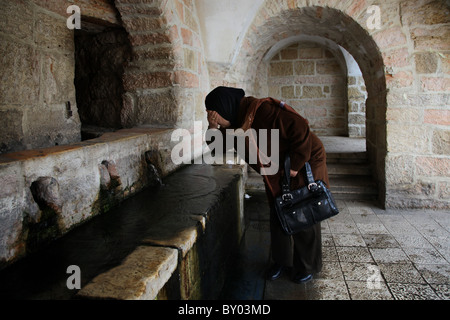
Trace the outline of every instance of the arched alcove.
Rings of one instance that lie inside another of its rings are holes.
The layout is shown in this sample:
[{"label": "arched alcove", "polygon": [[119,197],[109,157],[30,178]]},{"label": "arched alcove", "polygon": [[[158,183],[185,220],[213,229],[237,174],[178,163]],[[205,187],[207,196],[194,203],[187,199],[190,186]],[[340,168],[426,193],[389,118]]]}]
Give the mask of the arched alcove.
[{"label": "arched alcove", "polygon": [[300,36],[305,37],[322,38],[327,44],[333,43],[345,49],[354,59],[359,67],[366,86],[367,96],[365,105],[366,111],[366,138],[367,152],[374,178],[377,180],[382,203],[384,203],[385,183],[386,133],[386,84],[383,60],[380,50],[371,35],[357,22],[351,17],[342,11],[333,8],[316,6],[304,7],[298,7],[269,14],[267,8],[263,6],[257,16],[262,18],[255,18],[244,40],[242,48],[235,63],[226,76],[227,81],[233,80],[239,86],[244,87],[249,94],[256,94],[261,91],[261,84],[260,65],[271,50],[277,52],[283,45],[283,40]]},{"label": "arched alcove", "polygon": [[123,107],[122,96],[124,92],[122,79],[124,70],[131,55],[131,51],[127,32],[121,26],[110,26],[88,22],[88,19],[83,19],[82,28],[74,31],[75,55],[75,77],[74,81],[78,111],[81,123],[81,136],[82,140],[98,137],[105,132],[121,129],[121,114]]},{"label": "arched alcove", "polygon": [[298,35],[281,40],[272,47],[265,55],[257,68],[258,78],[258,96],[272,96],[277,97],[287,102],[303,116],[308,119],[314,132],[320,135],[331,135],[355,137],[361,138],[365,137],[365,101],[367,97],[364,80],[360,69],[352,55],[346,50],[331,40],[318,36]]}]

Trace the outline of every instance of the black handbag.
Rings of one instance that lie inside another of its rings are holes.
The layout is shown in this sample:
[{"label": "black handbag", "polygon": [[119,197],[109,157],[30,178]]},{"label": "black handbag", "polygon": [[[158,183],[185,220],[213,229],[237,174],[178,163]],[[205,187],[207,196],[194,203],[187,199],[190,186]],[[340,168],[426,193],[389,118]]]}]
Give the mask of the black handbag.
[{"label": "black handbag", "polygon": [[285,161],[285,175],[282,181],[282,195],[275,198],[275,209],[280,221],[284,232],[290,235],[297,233],[303,229],[310,227],[319,222],[338,214],[339,212],[332,195],[330,191],[322,180],[314,180],[309,162],[305,162],[307,185],[297,190],[290,190],[290,158],[288,154]]}]

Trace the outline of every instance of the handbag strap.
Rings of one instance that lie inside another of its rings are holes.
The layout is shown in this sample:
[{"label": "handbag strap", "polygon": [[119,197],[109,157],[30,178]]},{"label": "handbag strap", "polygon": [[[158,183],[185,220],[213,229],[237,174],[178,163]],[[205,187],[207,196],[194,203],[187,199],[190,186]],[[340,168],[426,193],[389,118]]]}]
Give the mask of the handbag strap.
[{"label": "handbag strap", "polygon": [[[290,193],[290,158],[289,154],[287,154],[285,159],[284,166],[284,170],[285,176],[282,183],[282,193],[285,194]],[[308,190],[309,188],[312,192],[317,186],[315,182],[313,174],[309,162],[305,162],[306,175]]]},{"label": "handbag strap", "polygon": [[306,169],[306,173],[308,185],[314,184],[315,182],[311,167],[308,161],[307,163],[306,161],[305,165]]}]

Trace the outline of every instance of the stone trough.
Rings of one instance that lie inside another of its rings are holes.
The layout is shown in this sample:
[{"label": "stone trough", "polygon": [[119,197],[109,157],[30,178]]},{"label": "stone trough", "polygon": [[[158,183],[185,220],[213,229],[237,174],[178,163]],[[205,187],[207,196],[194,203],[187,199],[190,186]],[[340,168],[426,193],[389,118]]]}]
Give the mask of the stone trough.
[{"label": "stone trough", "polygon": [[[158,150],[156,141],[171,132],[160,131],[156,133],[148,129],[131,129],[113,133],[75,145],[4,155],[0,173],[6,177],[2,200],[5,204],[2,209],[3,228],[8,224],[18,225],[18,235],[15,241],[10,241],[13,235],[2,231],[2,248],[5,254],[23,251],[0,270],[0,298],[19,299],[215,299],[220,294],[233,253],[237,251],[244,229],[243,217],[244,167],[237,165],[216,165],[195,164],[179,168],[171,173],[162,174],[162,184],[153,186],[149,182],[156,171],[161,172],[164,150]],[[63,229],[43,240],[45,228],[54,227],[49,220],[42,220],[43,210],[53,207],[53,202],[59,205],[52,211],[59,227],[74,214],[83,215],[84,221]],[[27,206],[36,211],[36,225],[40,228],[33,238],[38,243],[30,251],[29,234],[31,229],[23,221]],[[74,265],[79,271],[79,289],[69,284],[76,275],[69,272]],[[23,188],[24,199],[11,198],[13,193],[7,190]],[[83,212],[70,212],[80,201],[89,207]],[[75,161],[93,164],[79,169],[70,165]],[[81,181],[93,182],[84,189],[75,185]],[[137,170],[131,168],[129,159],[135,159]],[[123,154],[121,148],[126,143],[129,154]],[[92,190],[99,196],[95,199],[88,192]],[[54,166],[45,166],[51,159]],[[50,179],[37,179],[42,176]]]},{"label": "stone trough", "polygon": [[157,202],[160,219],[148,223],[139,240],[139,246],[119,265],[96,277],[78,292],[77,296],[82,298],[127,299],[210,299],[219,297],[233,253],[237,251],[244,227],[242,193],[243,195],[242,167],[225,167],[202,165],[193,165],[180,171],[169,177],[153,202]]},{"label": "stone trough", "polygon": [[[219,296],[234,253],[236,252],[243,233],[243,168],[239,166],[213,166],[201,164],[184,167],[167,177],[159,188],[148,188],[131,197],[109,211],[76,228],[45,248],[19,261],[0,272],[0,297],[34,299],[213,299]],[[70,290],[67,284],[72,275],[65,270],[72,265],[78,266],[81,272],[81,290]]]}]

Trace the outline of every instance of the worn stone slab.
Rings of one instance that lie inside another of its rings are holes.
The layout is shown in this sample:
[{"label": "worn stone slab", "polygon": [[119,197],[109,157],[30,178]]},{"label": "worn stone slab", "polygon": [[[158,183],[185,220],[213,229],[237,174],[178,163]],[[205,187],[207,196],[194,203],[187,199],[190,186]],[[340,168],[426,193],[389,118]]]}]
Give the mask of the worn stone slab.
[{"label": "worn stone slab", "polygon": [[143,300],[151,300],[155,299],[159,291],[171,277],[177,266],[178,260],[178,254],[176,249],[166,248],[161,247],[141,246],[134,251],[118,266],[96,277],[77,293],[78,297],[93,299]]},{"label": "worn stone slab", "polygon": [[188,215],[190,216],[182,215],[167,215],[158,222],[153,225],[148,231],[149,235],[142,240],[142,243],[147,244],[175,248],[180,250],[183,259],[187,253],[192,247],[197,239],[198,234],[205,222],[205,218],[200,215]]}]

